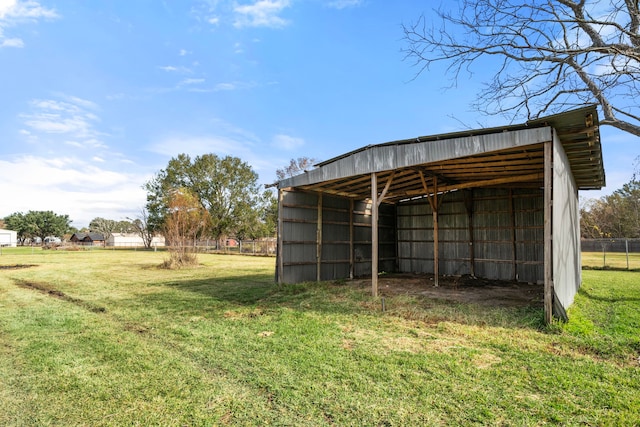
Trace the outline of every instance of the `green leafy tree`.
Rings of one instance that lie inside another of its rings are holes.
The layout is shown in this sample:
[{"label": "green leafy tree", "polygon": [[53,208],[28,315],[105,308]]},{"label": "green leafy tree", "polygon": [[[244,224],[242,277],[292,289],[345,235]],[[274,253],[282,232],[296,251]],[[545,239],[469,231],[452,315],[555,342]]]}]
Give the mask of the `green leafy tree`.
[{"label": "green leafy tree", "polygon": [[597,199],[593,199],[586,201],[580,211],[581,221],[581,235],[585,238],[640,238],[640,182],[634,178],[628,183],[624,184],[622,188],[615,191],[610,195]]},{"label": "green leafy tree", "polygon": [[22,245],[27,238],[40,238],[43,243],[46,236],[51,236],[63,237],[70,228],[70,221],[68,215],[58,215],[51,211],[30,211],[25,214],[19,213],[12,214],[5,218],[5,224],[18,233],[18,238]]},{"label": "green leafy tree", "polygon": [[247,221],[236,231],[235,236],[242,240],[247,239],[253,240],[265,237],[274,237],[276,232],[277,218],[277,200],[271,191],[264,191],[260,198],[259,205],[254,209],[253,216],[250,221]]},{"label": "green leafy tree", "polygon": [[437,19],[431,20],[423,16],[413,24],[404,27],[406,57],[414,62],[420,74],[436,63],[445,63],[453,86],[473,75],[473,69],[490,71],[493,75],[478,94],[473,107],[488,114],[503,114],[513,119],[524,116],[528,119],[586,104],[598,104],[604,117],[599,124],[612,126],[640,137],[640,101],[638,81],[640,77],[640,8],[638,0],[614,0],[596,1],[574,0],[463,0],[459,2],[445,2],[435,13]]},{"label": "green leafy tree", "polygon": [[259,210],[261,203],[261,196],[257,175],[248,164],[236,157],[228,156],[221,158],[214,154],[207,154],[191,159],[187,154],[181,154],[169,161],[167,168],[163,169],[145,185],[147,192],[147,206],[150,228],[160,231],[169,213],[168,206],[169,196],[178,189],[186,189],[192,193],[209,214],[209,223],[207,228],[213,237],[218,240],[225,236],[235,234],[244,229],[249,229],[259,218]]},{"label": "green leafy tree", "polygon": [[121,221],[117,221],[114,232],[119,233],[134,233],[135,229],[131,221],[127,220],[119,220]]},{"label": "green leafy tree", "polygon": [[25,241],[30,238],[34,237],[33,230],[29,226],[23,213],[17,212],[4,218],[5,228],[12,230],[17,232],[18,245],[24,245]]},{"label": "green leafy tree", "polygon": [[277,229],[278,217],[278,200],[276,196],[271,192],[264,192],[264,199],[263,208],[261,214],[261,220],[263,224],[264,232],[264,237],[275,237]]},{"label": "green leafy tree", "polygon": [[116,230],[117,226],[117,221],[107,219],[99,217],[92,220],[89,224],[89,228],[92,232],[96,232],[102,234],[106,240],[110,238]]}]

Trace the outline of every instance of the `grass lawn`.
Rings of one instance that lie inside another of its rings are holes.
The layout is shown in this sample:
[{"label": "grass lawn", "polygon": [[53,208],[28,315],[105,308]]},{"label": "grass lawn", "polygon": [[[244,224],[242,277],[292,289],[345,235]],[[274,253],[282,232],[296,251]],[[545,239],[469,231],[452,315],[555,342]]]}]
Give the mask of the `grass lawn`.
[{"label": "grass lawn", "polygon": [[273,258],[201,255],[198,268],[176,271],[158,269],[166,253],[100,250],[72,252],[3,250],[0,260],[0,425],[360,425],[383,426],[432,425],[640,425],[640,272],[583,271],[584,284],[570,310],[570,322],[543,327],[543,312],[534,308],[491,308],[404,296],[386,297],[387,311],[382,313],[380,301],[369,297],[368,290],[341,282],[275,286]]},{"label": "grass lawn", "polygon": [[603,269],[627,269],[640,271],[640,253],[629,253],[628,259],[626,253],[607,252],[603,254],[602,252],[582,252],[582,265],[586,268]]}]

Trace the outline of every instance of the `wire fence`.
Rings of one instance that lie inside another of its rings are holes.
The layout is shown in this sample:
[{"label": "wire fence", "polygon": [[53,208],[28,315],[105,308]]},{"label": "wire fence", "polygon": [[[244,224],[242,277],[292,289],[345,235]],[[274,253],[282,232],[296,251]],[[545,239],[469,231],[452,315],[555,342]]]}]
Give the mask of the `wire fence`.
[{"label": "wire fence", "polygon": [[583,268],[590,268],[640,270],[640,239],[616,239],[581,239],[582,257],[582,262]]},{"label": "wire fence", "polygon": [[[605,269],[617,269],[640,270],[640,239],[581,239],[582,253],[582,268]],[[242,240],[228,239],[224,241],[208,240],[194,242],[194,247],[198,253],[217,253],[251,255],[276,256],[277,244],[276,239],[256,240]],[[117,246],[81,246],[77,245],[71,246],[64,244],[56,248],[60,250],[141,250],[164,251],[169,249],[163,245],[154,245],[150,248],[133,244],[129,245],[121,244]],[[0,254],[17,254],[41,250],[42,246],[19,246],[18,248],[0,247]]]},{"label": "wire fence", "polygon": [[[262,240],[242,240],[228,239],[223,241],[209,240],[202,240],[193,243],[192,248],[199,253],[217,253],[234,254],[275,256],[276,252],[277,243],[275,239]],[[118,243],[120,244],[110,246],[106,246],[106,249],[118,250],[118,249],[141,250],[153,250],[157,251],[168,250],[171,248],[164,245],[153,245],[149,248],[145,248],[137,244]]]},{"label": "wire fence", "polygon": [[225,241],[200,241],[196,243],[199,252],[207,252],[233,254],[256,255],[268,255],[275,256],[276,254],[277,243],[275,239],[259,240],[241,240],[229,239]]},{"label": "wire fence", "polygon": [[[265,256],[276,256],[277,244],[276,239],[244,240],[228,239],[224,241],[206,240],[194,242],[191,248],[198,253],[214,253],[248,255]],[[153,244],[148,248],[138,243],[124,243],[120,242],[114,245],[106,245],[102,243],[96,244],[77,244],[66,242],[59,245],[34,245],[11,247],[0,247],[0,255],[23,254],[39,252],[45,250],[68,251],[114,250],[155,251],[166,251],[171,249],[163,244]]]}]

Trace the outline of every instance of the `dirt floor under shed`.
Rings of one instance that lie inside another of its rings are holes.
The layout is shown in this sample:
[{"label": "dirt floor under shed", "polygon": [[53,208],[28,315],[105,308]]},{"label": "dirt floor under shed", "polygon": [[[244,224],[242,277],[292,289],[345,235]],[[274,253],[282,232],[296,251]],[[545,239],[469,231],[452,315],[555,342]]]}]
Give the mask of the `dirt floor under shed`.
[{"label": "dirt floor under shed", "polygon": [[[430,274],[390,274],[380,276],[378,282],[379,296],[402,295],[419,295],[428,298],[467,303],[473,303],[491,306],[510,307],[519,307],[526,306],[543,307],[544,301],[544,286],[540,284],[523,283],[514,281],[488,280],[471,276],[439,276],[439,286],[434,286],[434,276]],[[371,286],[371,278],[364,278],[350,281],[355,285],[365,288]]]}]

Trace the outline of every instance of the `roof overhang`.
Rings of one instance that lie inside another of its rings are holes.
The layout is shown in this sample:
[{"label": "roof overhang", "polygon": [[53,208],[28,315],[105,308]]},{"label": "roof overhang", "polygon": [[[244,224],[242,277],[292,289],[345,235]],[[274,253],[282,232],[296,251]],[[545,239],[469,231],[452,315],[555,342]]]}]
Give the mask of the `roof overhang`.
[{"label": "roof overhang", "polygon": [[596,106],[591,106],[521,124],[495,128],[420,137],[367,146],[318,164],[317,168],[278,182],[279,189],[292,187],[364,200],[371,195],[370,174],[376,173],[378,181],[385,186],[385,202],[396,202],[425,195],[437,184],[437,192],[477,187],[496,186],[541,186],[543,182],[544,143],[552,140],[554,129],[563,146],[579,189],[600,189],[605,183]]}]

